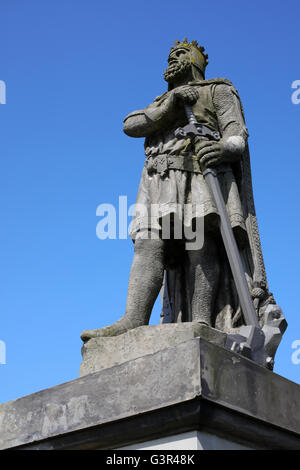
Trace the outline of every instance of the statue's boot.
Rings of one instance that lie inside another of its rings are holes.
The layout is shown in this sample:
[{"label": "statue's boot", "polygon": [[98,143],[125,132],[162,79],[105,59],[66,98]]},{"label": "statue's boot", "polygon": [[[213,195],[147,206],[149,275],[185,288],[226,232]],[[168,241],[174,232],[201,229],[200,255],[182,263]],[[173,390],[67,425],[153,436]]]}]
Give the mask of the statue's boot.
[{"label": "statue's boot", "polygon": [[124,333],[132,329],[145,324],[142,320],[136,322],[132,320],[125,314],[123,317],[111,325],[103,328],[90,330],[84,330],[81,334],[81,338],[83,342],[87,342],[89,339],[97,337],[105,337],[116,336]]},{"label": "statue's boot", "polygon": [[129,279],[128,293],[127,297],[126,312],[122,318],[111,325],[103,328],[92,330],[85,330],[81,335],[81,339],[86,343],[90,338],[117,336],[137,327],[148,324],[153,306],[161,288],[163,279],[164,265],[163,261],[164,257],[164,244],[162,240],[137,239],[135,243],[135,251]]}]

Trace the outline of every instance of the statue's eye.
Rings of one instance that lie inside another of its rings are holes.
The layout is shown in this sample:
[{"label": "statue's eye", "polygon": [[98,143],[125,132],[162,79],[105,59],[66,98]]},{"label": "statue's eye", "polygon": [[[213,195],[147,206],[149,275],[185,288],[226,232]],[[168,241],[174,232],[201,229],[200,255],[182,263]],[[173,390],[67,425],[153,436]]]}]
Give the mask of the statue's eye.
[{"label": "statue's eye", "polygon": [[181,56],[186,54],[187,51],[183,50],[179,50],[177,51],[172,53],[172,54],[168,59],[168,63],[175,59],[177,59]]}]

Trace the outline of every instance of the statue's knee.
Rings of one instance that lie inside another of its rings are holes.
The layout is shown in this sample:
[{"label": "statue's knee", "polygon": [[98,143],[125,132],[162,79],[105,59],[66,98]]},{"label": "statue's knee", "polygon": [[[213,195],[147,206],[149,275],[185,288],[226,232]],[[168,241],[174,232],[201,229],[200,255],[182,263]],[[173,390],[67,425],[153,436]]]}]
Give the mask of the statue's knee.
[{"label": "statue's knee", "polygon": [[158,256],[163,255],[164,249],[164,244],[163,240],[160,239],[142,238],[143,237],[136,239],[135,244],[135,255],[146,256],[153,257],[153,256],[157,257]]}]

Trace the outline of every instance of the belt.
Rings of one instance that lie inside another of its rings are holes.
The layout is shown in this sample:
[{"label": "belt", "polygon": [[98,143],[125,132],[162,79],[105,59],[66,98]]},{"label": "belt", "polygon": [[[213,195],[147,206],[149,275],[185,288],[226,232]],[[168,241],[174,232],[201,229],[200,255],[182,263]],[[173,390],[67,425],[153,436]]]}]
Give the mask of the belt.
[{"label": "belt", "polygon": [[145,166],[149,175],[157,173],[163,176],[167,173],[169,169],[173,169],[192,172],[195,173],[202,173],[199,163],[198,157],[194,156],[180,156],[164,154],[160,154],[156,156],[150,156],[146,159]]}]

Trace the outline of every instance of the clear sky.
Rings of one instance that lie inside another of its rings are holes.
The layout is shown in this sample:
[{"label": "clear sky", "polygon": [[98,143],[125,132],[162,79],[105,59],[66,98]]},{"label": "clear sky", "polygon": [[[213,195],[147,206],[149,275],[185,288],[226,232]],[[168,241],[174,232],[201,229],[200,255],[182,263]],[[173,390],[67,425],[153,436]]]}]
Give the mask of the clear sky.
[{"label": "clear sky", "polygon": [[[289,325],[277,353],[275,371],[300,384],[300,364],[292,363],[293,343],[300,339],[299,294],[299,136],[300,104],[292,104],[292,82],[300,80],[299,59],[299,2],[271,0],[258,1],[224,0],[183,2],[176,0],[128,1],[72,0],[2,0],[0,7],[1,26],[0,33],[1,55],[0,79],[6,83],[6,104],[0,104],[0,206],[1,220],[0,243],[0,339],[6,344],[6,364],[0,364],[0,403],[73,379],[78,377],[81,354],[80,332],[84,329],[104,326],[118,319],[124,313],[128,278],[133,252],[131,240],[99,240],[96,236],[96,208],[103,203],[118,205],[119,196],[128,196],[128,205],[134,204],[144,159],[142,139],[131,139],[121,132],[124,115],[147,104],[167,89],[162,74],[166,67],[169,49],[175,39],[196,39],[205,46],[210,59],[206,78],[225,77],[232,81],[239,91],[244,107],[248,129],[256,207],[270,289],[283,310]],[[158,323],[160,307],[157,302],[151,322]]]}]

